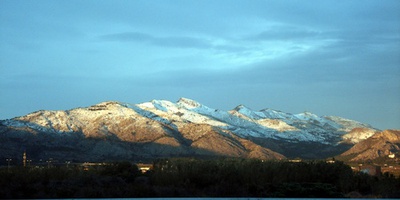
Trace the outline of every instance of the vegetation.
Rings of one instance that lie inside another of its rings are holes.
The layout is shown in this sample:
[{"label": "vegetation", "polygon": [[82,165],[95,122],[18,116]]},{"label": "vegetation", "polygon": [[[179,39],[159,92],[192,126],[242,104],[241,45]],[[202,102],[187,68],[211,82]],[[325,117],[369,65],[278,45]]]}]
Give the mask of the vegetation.
[{"label": "vegetation", "polygon": [[164,159],[156,161],[152,170],[144,174],[140,172],[137,166],[128,162],[123,162],[100,166],[95,166],[86,171],[80,166],[69,167],[35,168],[6,168],[0,169],[0,197],[7,198],[74,198],[141,197],[272,197],[345,197],[349,195],[353,197],[399,197],[400,179],[386,173],[380,177],[374,177],[361,173],[354,173],[350,167],[341,162],[337,162],[330,164],[320,161],[303,162],[295,163],[279,161],[265,161],[250,159],[235,159],[227,158],[206,160],[190,159]]}]

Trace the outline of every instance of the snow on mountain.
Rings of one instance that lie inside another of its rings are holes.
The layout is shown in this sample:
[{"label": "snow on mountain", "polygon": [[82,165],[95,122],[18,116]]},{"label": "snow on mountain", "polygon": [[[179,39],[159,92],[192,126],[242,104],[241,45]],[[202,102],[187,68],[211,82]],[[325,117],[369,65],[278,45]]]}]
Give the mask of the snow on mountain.
[{"label": "snow on mountain", "polygon": [[348,143],[355,144],[360,142],[374,135],[374,134],[378,131],[373,129],[367,128],[354,128],[349,132],[342,136],[343,140],[344,143]]},{"label": "snow on mountain", "polygon": [[183,97],[179,99],[177,103],[178,105],[186,108],[190,110],[190,109],[194,109],[199,107],[203,107],[208,108],[204,106],[203,106],[199,103],[193,100],[187,98],[183,98]]},{"label": "snow on mountain", "polygon": [[[327,144],[340,142],[342,140],[340,137],[348,132],[348,124],[352,127],[371,127],[356,121],[333,117],[321,117],[309,112],[296,114],[292,114],[270,109],[266,109],[259,111],[255,111],[243,105],[239,105],[234,109],[230,111],[224,111],[208,107],[196,101],[182,97],[176,104],[165,100],[157,100],[137,105],[145,110],[149,110],[153,113],[160,117],[168,118],[168,120],[177,122],[188,121],[194,123],[201,123],[219,127],[224,129],[229,130],[242,137],[252,137],[263,138],[282,139],[295,142],[302,141],[307,141],[318,142]],[[365,139],[365,135],[358,138],[357,135],[352,136],[361,140]]]},{"label": "snow on mountain", "polygon": [[[271,109],[264,109],[260,111],[255,111],[243,105],[237,106],[234,110],[226,111],[211,108],[193,100],[185,98],[182,98],[176,103],[164,100],[154,100],[138,104],[131,104],[115,102],[114,101],[101,103],[85,108],[78,108],[66,111],[40,111],[29,114],[25,116],[3,121],[4,125],[16,127],[29,127],[33,129],[62,133],[77,131],[83,131],[100,133],[100,130],[109,131],[110,128],[121,129],[121,127],[115,127],[121,123],[126,124],[132,129],[129,123],[133,123],[138,120],[151,119],[158,123],[157,127],[166,126],[177,131],[186,123],[203,124],[209,125],[223,130],[230,131],[243,138],[251,137],[260,138],[268,138],[280,140],[286,140],[290,142],[318,142],[326,144],[336,144],[342,140],[350,140],[353,142],[359,142],[371,136],[370,132],[363,134],[353,134],[349,135],[351,130],[355,128],[366,128],[372,131],[376,130],[370,126],[359,122],[338,117],[321,117],[309,112],[294,114],[287,113]],[[112,122],[117,125],[111,125]]]},{"label": "snow on mountain", "polygon": [[230,112],[232,112],[236,111],[236,112],[241,114],[241,116],[245,116],[251,119],[258,120],[258,119],[262,119],[266,118],[266,115],[263,113],[258,111],[254,111],[247,107],[243,105],[239,105]]},{"label": "snow on mountain", "polygon": [[271,129],[274,129],[280,132],[291,131],[300,131],[297,128],[289,125],[285,122],[281,120],[273,119],[260,119],[256,122],[262,125]]},{"label": "snow on mountain", "polygon": [[295,114],[294,117],[295,117],[301,121],[311,122],[320,126],[330,127],[334,129],[339,129],[341,126],[333,121],[330,120],[324,117],[321,117],[309,112],[302,112],[304,113]]},{"label": "snow on mountain", "polygon": [[263,109],[259,112],[262,112],[265,116],[267,118],[276,119],[289,120],[293,118],[293,114],[287,113],[280,111],[268,108],[264,109]]},{"label": "snow on mountain", "polygon": [[240,109],[236,108],[233,110],[229,111],[229,113],[235,116],[242,118],[246,120],[255,122],[256,123],[269,129],[273,129],[279,131],[279,132],[288,131],[298,131],[298,129],[294,127],[289,125],[285,122],[281,120],[277,119],[271,119],[267,118],[260,112],[251,112],[251,110],[246,109],[245,113]]},{"label": "snow on mountain", "polygon": [[342,131],[346,132],[350,132],[352,129],[362,127],[376,130],[378,130],[374,128],[367,124],[362,123],[354,120],[346,119],[341,117],[335,116],[327,116],[323,117],[339,125],[339,130]]},{"label": "snow on mountain", "polygon": [[[206,124],[214,126],[222,127],[227,126],[227,124],[210,118],[210,117],[205,116],[193,111],[187,109],[180,104],[175,104],[171,102],[164,100],[152,100],[151,102],[147,102],[135,105],[142,110],[141,111],[136,109],[131,104],[130,108],[132,108],[142,115],[147,116],[163,123],[168,123],[170,124],[176,122],[188,122],[202,124]],[[194,109],[197,104],[193,103],[188,106],[188,104],[184,105]],[[152,113],[155,116],[149,116],[147,113],[148,112]],[[161,121],[160,119],[165,119]],[[164,121],[164,120],[168,120],[169,121]]]},{"label": "snow on mountain", "polygon": [[[143,117],[132,109],[123,106],[117,102],[104,102],[85,108],[80,108],[64,111],[39,111],[23,116],[4,121],[3,124],[8,126],[17,127],[29,127],[33,129],[45,132],[67,133],[72,132],[82,132],[88,134],[88,136],[93,135],[106,135],[110,133],[112,129],[131,129],[132,127],[128,125],[121,128],[121,124],[137,121]],[[153,125],[152,129],[156,129],[160,125],[154,124]]]}]

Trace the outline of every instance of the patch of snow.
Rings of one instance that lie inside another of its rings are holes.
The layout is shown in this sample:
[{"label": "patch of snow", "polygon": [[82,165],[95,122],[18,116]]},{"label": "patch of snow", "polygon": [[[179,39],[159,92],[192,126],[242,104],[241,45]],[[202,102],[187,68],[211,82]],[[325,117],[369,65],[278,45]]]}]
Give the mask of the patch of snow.
[{"label": "patch of snow", "polygon": [[362,128],[357,131],[358,130],[354,130],[342,136],[344,142],[349,142],[353,144],[359,143],[360,142],[374,135],[377,131],[373,129]]},{"label": "patch of snow", "polygon": [[45,132],[50,132],[59,133],[59,131],[51,128],[49,127],[42,126],[38,124],[27,121],[23,121],[15,119],[8,119],[10,120],[5,120],[3,123],[4,125],[12,127],[21,128],[27,127],[38,131]]},{"label": "patch of snow", "polygon": [[281,120],[277,119],[260,119],[256,121],[258,122],[257,123],[271,129],[274,129],[280,132],[287,131],[297,131],[300,130],[295,127],[289,125],[285,122]]},{"label": "patch of snow", "polygon": [[188,109],[193,109],[201,106],[201,104],[193,100],[187,98],[183,98],[183,97],[179,99],[177,103],[180,106],[182,106]]},{"label": "patch of snow", "polygon": [[161,100],[152,100],[151,102],[156,109],[161,110],[165,112],[168,112],[168,110],[166,106],[165,105],[165,100],[164,102]]},{"label": "patch of snow", "polygon": [[355,128],[360,128],[360,127],[364,128],[368,128],[376,130],[378,130],[373,128],[370,125],[362,123],[357,121],[344,118],[335,116],[326,116],[323,118],[325,118],[334,122],[337,124],[338,124],[339,131],[349,132]]},{"label": "patch of snow", "polygon": [[243,115],[256,120],[266,118],[266,115],[262,112],[253,111],[253,110],[243,105],[240,105],[238,106],[233,110],[236,111],[242,114]]},{"label": "patch of snow", "polygon": [[294,116],[298,119],[304,121],[311,121],[322,124],[328,123],[328,121],[327,120],[316,115],[312,113],[308,112],[302,112],[304,113],[295,114]]},{"label": "patch of snow", "polygon": [[290,121],[292,118],[293,120],[293,115],[289,113],[287,113],[280,111],[267,108],[260,111],[261,112],[265,115],[265,118],[274,119],[280,119]]},{"label": "patch of snow", "polygon": [[[142,111],[135,110],[144,116],[151,118],[153,118],[157,116],[163,118],[164,120],[159,122],[171,124],[173,120],[179,122],[188,121],[194,123],[204,124],[208,124],[214,126],[224,127],[228,125],[227,124],[210,118],[206,116],[199,114],[186,108],[186,104],[175,104],[171,102],[163,100],[159,101],[153,100],[151,105],[148,103],[137,104],[136,106],[142,109]],[[186,98],[185,100],[187,103],[188,101]],[[194,105],[191,102],[190,105]],[[192,107],[194,106],[189,106]]]}]

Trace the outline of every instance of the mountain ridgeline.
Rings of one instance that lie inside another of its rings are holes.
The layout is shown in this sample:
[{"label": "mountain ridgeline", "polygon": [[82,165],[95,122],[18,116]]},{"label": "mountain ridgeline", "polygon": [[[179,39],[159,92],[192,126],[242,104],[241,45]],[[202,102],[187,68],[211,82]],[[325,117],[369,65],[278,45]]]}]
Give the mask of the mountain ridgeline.
[{"label": "mountain ridgeline", "polygon": [[[308,159],[325,158],[341,154],[352,147],[378,133],[385,134],[369,125],[335,116],[318,116],[308,112],[293,114],[271,109],[256,111],[241,105],[229,111],[224,111],[207,107],[193,100],[182,98],[176,103],[164,100],[158,100],[137,104],[129,104],[112,101],[100,103],[86,108],[79,108],[63,111],[39,111],[20,117],[0,121],[0,157],[21,157],[21,152],[27,151],[32,159],[41,159],[56,158],[60,160],[91,161],[102,161],[131,160],[144,161],[169,157],[196,157],[200,158],[217,157],[231,157],[254,158],[269,160],[278,160],[297,157]],[[391,149],[396,150],[396,146]]]}]

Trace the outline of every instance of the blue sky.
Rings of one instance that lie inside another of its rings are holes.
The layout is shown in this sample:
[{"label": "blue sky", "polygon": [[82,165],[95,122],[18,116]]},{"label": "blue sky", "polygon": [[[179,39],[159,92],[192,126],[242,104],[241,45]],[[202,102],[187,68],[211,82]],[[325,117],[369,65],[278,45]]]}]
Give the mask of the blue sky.
[{"label": "blue sky", "polygon": [[61,110],[87,106],[109,100],[136,103],[157,99],[176,101],[181,97],[187,97],[214,108],[229,110],[242,103],[255,110],[271,108],[293,113],[308,111],[320,115],[334,115],[357,120],[381,129],[400,128],[400,0],[370,1],[366,0],[352,1],[295,1],[195,0],[176,1],[68,0],[31,1],[11,0],[0,0],[0,120],[23,115],[40,109]]}]

